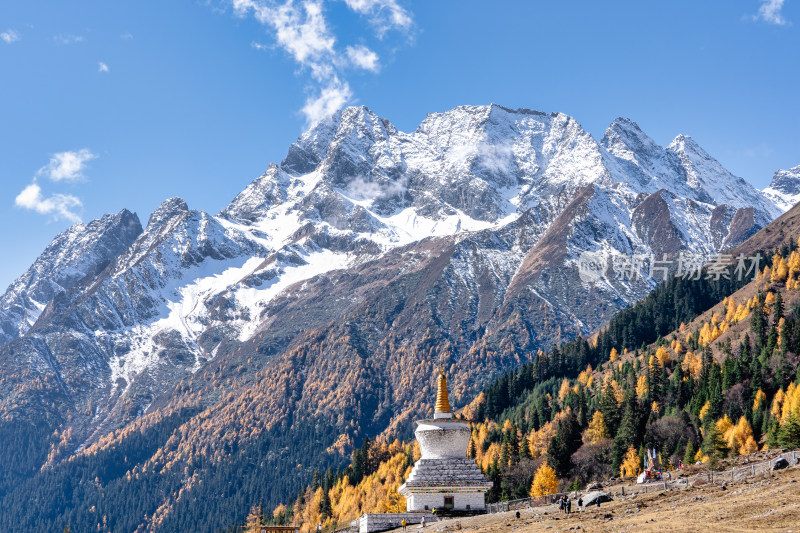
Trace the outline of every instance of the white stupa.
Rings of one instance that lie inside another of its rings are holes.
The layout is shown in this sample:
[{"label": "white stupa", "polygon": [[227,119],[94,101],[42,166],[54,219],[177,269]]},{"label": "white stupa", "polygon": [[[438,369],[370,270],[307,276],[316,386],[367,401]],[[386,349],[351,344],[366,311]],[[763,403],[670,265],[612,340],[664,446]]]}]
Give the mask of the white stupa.
[{"label": "white stupa", "polygon": [[471,431],[467,424],[453,420],[448,398],[446,378],[442,369],[438,378],[437,397],[433,419],[419,420],[415,435],[420,446],[421,458],[416,462],[408,479],[397,491],[407,499],[407,512],[431,511],[435,509],[462,510],[485,510],[485,492],[492,487],[492,483],[487,481],[473,459],[466,457]]}]

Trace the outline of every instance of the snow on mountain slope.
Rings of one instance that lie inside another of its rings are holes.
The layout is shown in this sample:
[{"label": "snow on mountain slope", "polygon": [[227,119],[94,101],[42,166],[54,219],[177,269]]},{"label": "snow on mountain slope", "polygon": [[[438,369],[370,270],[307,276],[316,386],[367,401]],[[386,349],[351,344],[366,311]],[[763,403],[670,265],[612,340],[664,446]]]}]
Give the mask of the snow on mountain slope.
[{"label": "snow on mountain slope", "polygon": [[772,181],[770,185],[762,191],[767,198],[771,200],[783,211],[787,211],[797,203],[800,199],[800,165],[787,170],[779,170],[774,173]]},{"label": "snow on mountain slope", "polygon": [[0,346],[23,334],[34,324],[45,307],[58,293],[65,291],[89,276],[95,275],[115,257],[126,249],[143,230],[136,215],[125,209],[114,215],[107,215],[86,224],[76,224],[58,235],[25,273],[12,283],[0,300]]},{"label": "snow on mountain slope", "polygon": [[[33,295],[28,316],[43,315],[21,342],[39,365],[68,382],[63,373],[80,371],[93,379],[83,390],[99,408],[88,426],[94,434],[141,413],[159,392],[257,335],[266,334],[293,300],[309,308],[319,304],[319,295],[308,290],[315,280],[352,279],[407,257],[426,256],[447,260],[451,293],[466,301],[465,288],[475,287],[482,295],[469,317],[487,323],[517,296],[532,290],[537,303],[548,307],[557,318],[540,326],[570,333],[592,331],[613,311],[640,299],[654,283],[644,266],[638,279],[628,280],[604,268],[588,276],[578,273],[586,253],[603,266],[616,257],[684,252],[710,255],[770,221],[778,211],[770,200],[722,167],[690,139],[679,135],[668,148],[659,147],[630,120],[616,119],[599,143],[568,115],[490,106],[465,106],[429,115],[414,132],[404,133],[365,107],[349,107],[314,125],[289,148],[286,158],[252,182],[217,216],[190,210],[182,199],[169,199],[153,213],[144,232],[106,260],[110,262],[92,283],[67,291],[61,299]],[[354,301],[330,288],[340,300],[302,324],[285,324],[269,353],[278,353],[303,331],[335,318]],[[20,351],[10,348],[7,359],[22,364]],[[558,336],[543,331],[536,342],[552,342]],[[376,290],[389,290],[376,281]]]}]

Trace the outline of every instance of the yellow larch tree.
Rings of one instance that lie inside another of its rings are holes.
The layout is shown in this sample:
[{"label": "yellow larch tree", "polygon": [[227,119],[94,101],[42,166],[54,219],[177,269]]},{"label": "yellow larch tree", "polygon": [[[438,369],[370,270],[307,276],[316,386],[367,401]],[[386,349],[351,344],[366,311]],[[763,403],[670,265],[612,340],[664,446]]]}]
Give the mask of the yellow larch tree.
[{"label": "yellow larch tree", "polygon": [[620,477],[635,476],[639,475],[641,461],[637,452],[633,446],[629,446],[624,459],[620,467]]},{"label": "yellow larch tree", "polygon": [[702,369],[702,358],[698,355],[692,352],[687,351],[684,357],[683,361],[681,365],[683,370],[688,374],[690,374],[695,378],[699,377],[700,373]]},{"label": "yellow larch tree", "polygon": [[256,505],[251,508],[250,514],[248,514],[244,528],[244,533],[260,533],[263,525],[264,517],[262,505]]},{"label": "yellow larch tree", "polygon": [[775,293],[771,291],[766,294],[764,302],[764,309],[765,313],[770,314],[772,310],[772,307],[775,301]]},{"label": "yellow larch tree", "polygon": [[593,370],[592,369],[591,365],[588,365],[586,369],[579,374],[578,379],[578,383],[583,384],[581,385],[587,386]]},{"label": "yellow larch tree", "polygon": [[583,438],[584,442],[590,444],[595,444],[601,440],[606,439],[610,437],[602,412],[596,410],[588,427],[584,433]]},{"label": "yellow larch tree", "polygon": [[569,393],[570,389],[569,381],[565,378],[562,382],[558,394],[559,399],[562,403],[564,401]]},{"label": "yellow larch tree", "polygon": [[703,422],[706,417],[707,416],[710,409],[710,403],[708,400],[703,406],[700,411],[699,415],[699,419]]},{"label": "yellow larch tree", "polygon": [[764,390],[759,389],[756,393],[754,399],[753,406],[753,410],[755,411],[759,409],[766,398],[766,394],[762,391]]},{"label": "yellow larch tree", "polygon": [[788,278],[789,268],[787,263],[780,254],[776,254],[773,259],[773,270],[771,274],[770,281],[773,283],[779,282],[783,282]]},{"label": "yellow larch tree", "polygon": [[723,435],[729,449],[739,455],[745,455],[757,451],[758,446],[754,439],[752,428],[746,418],[743,415],[736,424],[729,427]]},{"label": "yellow larch tree", "polygon": [[657,348],[656,353],[656,357],[662,366],[666,365],[671,359],[670,355],[666,347],[662,345]]},{"label": "yellow larch tree", "polygon": [[788,423],[790,419],[794,417],[796,420],[800,415],[800,387],[796,386],[795,383],[791,383],[787,388],[781,410],[780,426],[782,426]]},{"label": "yellow larch tree", "polygon": [[530,495],[533,497],[537,497],[556,493],[558,489],[558,479],[553,468],[545,461],[538,469],[534,476],[530,491]]},{"label": "yellow larch tree", "polygon": [[771,414],[777,418],[781,416],[782,410],[782,406],[785,398],[785,394],[783,389],[779,389],[777,393],[775,394],[771,408]]},{"label": "yellow larch tree", "polygon": [[615,347],[612,347],[611,352],[610,350],[609,358],[611,362],[615,362],[619,357],[619,354]]},{"label": "yellow larch tree", "polygon": [[648,392],[648,388],[647,379],[645,375],[640,375],[637,380],[636,393],[638,398],[641,399],[645,397]]},{"label": "yellow larch tree", "polygon": [[736,314],[737,309],[737,305],[735,301],[732,297],[728,297],[730,298],[726,298],[726,313],[725,320],[730,323],[734,322]]},{"label": "yellow larch tree", "polygon": [[734,323],[738,323],[749,315],[751,308],[745,305],[739,304],[737,307],[735,316],[734,317]]}]

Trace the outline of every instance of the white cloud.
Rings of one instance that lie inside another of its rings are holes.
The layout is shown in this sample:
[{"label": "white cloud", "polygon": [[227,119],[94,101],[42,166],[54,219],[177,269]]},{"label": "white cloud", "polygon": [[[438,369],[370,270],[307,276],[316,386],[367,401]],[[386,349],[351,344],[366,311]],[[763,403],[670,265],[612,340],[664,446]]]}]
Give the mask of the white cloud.
[{"label": "white cloud", "polygon": [[121,33],[120,38],[123,40],[131,40],[135,37],[129,32],[127,32],[122,34]]},{"label": "white cloud", "polygon": [[396,0],[344,0],[348,7],[357,13],[368,16],[371,22],[375,27],[378,33],[381,37],[388,31],[392,29],[409,30],[413,24],[413,20],[407,11],[400,6]]},{"label": "white cloud", "polygon": [[65,34],[58,34],[53,37],[53,39],[57,44],[62,45],[68,45],[76,43],[84,42],[86,41],[85,37],[79,35]]},{"label": "white cloud", "polygon": [[348,46],[346,49],[346,53],[348,58],[353,65],[362,69],[377,72],[380,68],[378,55],[373,51],[367,47],[362,45],[356,46]]},{"label": "white cloud", "polygon": [[362,176],[356,176],[350,180],[345,191],[350,197],[358,201],[371,200],[383,198],[388,198],[400,194],[407,188],[408,180],[407,175],[396,181],[390,181],[381,183],[374,181],[368,181]]},{"label": "white cloud", "polygon": [[109,68],[106,63],[102,62],[99,62],[98,65],[98,71],[100,72],[107,73],[109,72]]},{"label": "white cloud", "polygon": [[[290,54],[293,59],[303,67],[308,68],[314,78],[321,83],[334,77],[334,65],[336,61],[336,53],[334,47],[336,40],[329,30],[323,12],[321,0],[307,0],[299,6],[291,0],[279,5],[267,0],[233,0],[234,10],[238,15],[243,16],[250,12],[263,25],[271,29],[279,46]],[[269,48],[265,45],[260,44],[254,48],[261,50]]]},{"label": "white cloud", "polygon": [[15,205],[21,208],[32,210],[38,213],[52,215],[55,220],[62,219],[75,223],[80,222],[81,219],[76,210],[82,208],[82,203],[76,196],[61,194],[57,194],[47,197],[42,196],[41,187],[34,181],[20,192],[15,199]]},{"label": "white cloud", "polygon": [[309,97],[306,101],[302,111],[306,118],[307,125],[310,125],[326,117],[331,115],[343,107],[352,97],[352,92],[347,82],[341,82],[335,77],[327,86],[323,87],[318,95]]},{"label": "white cloud", "polygon": [[4,32],[0,33],[0,40],[1,40],[8,44],[15,42],[20,40],[20,36],[14,29],[9,29]]},{"label": "white cloud", "polygon": [[[312,92],[302,109],[308,124],[332,114],[351,101],[353,95],[349,85],[343,77],[344,70],[352,66],[373,72],[380,70],[378,53],[363,45],[337,47],[337,40],[326,19],[323,0],[228,0],[236,16],[242,17],[251,16],[270,31],[278,47],[288,53],[303,71],[308,72],[315,83]],[[343,0],[349,9],[360,15],[368,17],[379,37],[383,37],[386,31],[393,28],[407,30],[413,24],[410,15],[394,0]],[[259,50],[270,50],[272,46],[258,42],[250,42],[253,48]]]},{"label": "white cloud", "polygon": [[37,172],[37,176],[43,176],[48,178],[53,181],[76,181],[84,178],[83,172],[88,161],[97,158],[97,155],[85,148],[77,151],[68,151],[54,154],[51,158],[49,163]]},{"label": "white cloud", "polygon": [[785,0],[761,0],[761,5],[759,8],[758,13],[754,17],[755,20],[762,20],[768,23],[781,26],[788,25],[789,21],[783,16],[782,11],[783,5]]}]

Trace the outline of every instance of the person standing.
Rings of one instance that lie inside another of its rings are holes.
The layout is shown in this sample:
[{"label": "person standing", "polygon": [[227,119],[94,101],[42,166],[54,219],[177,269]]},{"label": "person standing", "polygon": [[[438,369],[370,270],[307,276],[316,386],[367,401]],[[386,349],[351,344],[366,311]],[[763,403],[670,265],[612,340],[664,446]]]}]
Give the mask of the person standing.
[{"label": "person standing", "polygon": [[421,520],[421,527],[424,529],[426,522],[426,518],[423,516]]},{"label": "person standing", "polygon": [[404,518],[401,522],[401,525],[404,532],[406,531],[407,522]]}]

